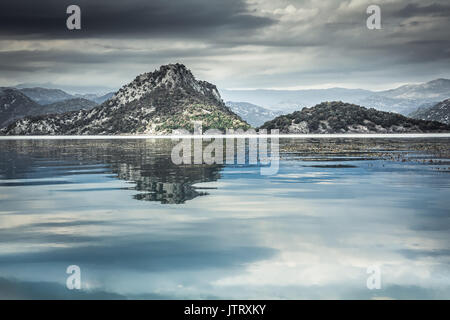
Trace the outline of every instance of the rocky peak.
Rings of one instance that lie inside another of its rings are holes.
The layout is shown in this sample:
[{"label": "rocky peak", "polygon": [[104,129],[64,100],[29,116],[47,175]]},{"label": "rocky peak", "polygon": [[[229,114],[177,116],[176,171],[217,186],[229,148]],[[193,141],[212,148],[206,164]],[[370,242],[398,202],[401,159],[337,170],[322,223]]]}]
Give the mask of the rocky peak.
[{"label": "rocky peak", "polygon": [[183,64],[177,64],[173,64],[165,65],[161,66],[157,75],[157,81],[169,88],[172,88],[188,86],[195,87],[196,82],[195,78],[190,70],[186,68]]},{"label": "rocky peak", "polygon": [[139,100],[152,91],[158,89],[163,89],[169,91],[180,90],[185,92],[194,91],[214,98],[217,102],[222,103],[219,93],[215,85],[213,85],[205,81],[200,81],[196,80],[191,71],[182,64],[177,63],[160,66],[159,70],[152,72],[144,73],[138,76],[130,83],[122,87],[107,103],[111,106],[120,107],[135,100]]}]

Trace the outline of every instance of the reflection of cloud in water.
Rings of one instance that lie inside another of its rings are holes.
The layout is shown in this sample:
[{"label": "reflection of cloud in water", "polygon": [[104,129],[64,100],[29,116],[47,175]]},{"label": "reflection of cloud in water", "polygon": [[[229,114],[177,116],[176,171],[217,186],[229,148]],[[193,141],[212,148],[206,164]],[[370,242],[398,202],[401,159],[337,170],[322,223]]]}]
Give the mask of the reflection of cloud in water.
[{"label": "reflection of cloud in water", "polygon": [[87,300],[94,299],[106,300],[119,299],[126,299],[126,297],[115,293],[94,290],[90,291],[80,290],[68,290],[64,285],[52,282],[42,282],[22,281],[10,279],[0,278],[0,299],[5,300],[5,299],[20,300],[39,299],[43,300],[56,299],[60,300],[75,299]]},{"label": "reflection of cloud in water", "polygon": [[[215,267],[234,268],[240,265],[272,256],[276,250],[267,248],[250,246],[223,246],[219,243],[217,238],[206,236],[179,236],[169,240],[153,239],[152,235],[142,234],[134,235],[107,237],[90,237],[89,241],[88,245],[72,247],[46,249],[32,253],[12,253],[3,255],[0,265],[6,264],[39,264],[68,263],[74,261],[83,266],[112,265],[116,268],[127,268],[151,272],[158,271],[187,270],[191,269],[198,270]],[[78,240],[67,237],[67,242],[72,242]]]},{"label": "reflection of cloud in water", "polygon": [[[433,172],[419,164],[402,164],[372,160],[346,160],[345,164],[358,168],[338,167],[339,161],[282,160],[279,175],[262,177],[257,166],[172,166],[169,156],[170,141],[121,141],[89,141],[3,142],[0,151],[1,196],[0,223],[0,295],[30,298],[226,298],[294,298],[427,299],[450,297],[450,287],[448,174]],[[64,287],[65,269],[69,264],[80,264],[86,289],[75,296]],[[383,290],[370,291],[366,287],[366,267],[375,264],[381,265]],[[155,202],[134,201],[139,195]],[[208,192],[209,196],[197,197],[201,192]],[[160,205],[183,202],[183,205]],[[67,181],[53,185],[51,181]],[[38,185],[34,181],[46,182]]]}]

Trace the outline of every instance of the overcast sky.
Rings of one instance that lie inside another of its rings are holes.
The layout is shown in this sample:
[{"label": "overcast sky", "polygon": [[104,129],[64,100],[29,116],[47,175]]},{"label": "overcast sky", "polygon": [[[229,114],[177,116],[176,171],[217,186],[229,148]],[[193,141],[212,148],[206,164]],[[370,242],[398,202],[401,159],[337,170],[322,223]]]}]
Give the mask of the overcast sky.
[{"label": "overcast sky", "polygon": [[[375,1],[355,0],[340,1],[332,0],[303,1],[285,0],[99,0],[1,0],[0,5],[0,86],[15,85],[19,83],[53,83],[59,85],[119,87],[133,79],[138,74],[154,70],[163,64],[179,62],[190,68],[198,79],[210,81],[220,88],[309,88],[340,87],[372,89],[376,90],[394,87],[402,84],[423,82],[438,78],[450,78],[450,4],[448,0],[433,1],[379,0]],[[66,7],[71,4],[80,5],[82,14],[82,30],[70,31],[66,29]],[[367,8],[371,3],[381,7],[382,30],[369,30],[366,26]]]}]

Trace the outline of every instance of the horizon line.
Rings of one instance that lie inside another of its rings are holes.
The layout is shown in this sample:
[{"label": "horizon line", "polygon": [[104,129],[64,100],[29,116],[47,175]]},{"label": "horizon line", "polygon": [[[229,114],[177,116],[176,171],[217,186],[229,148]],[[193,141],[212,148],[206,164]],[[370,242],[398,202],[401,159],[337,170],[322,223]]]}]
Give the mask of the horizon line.
[{"label": "horizon line", "polygon": [[142,139],[187,139],[185,138],[198,139],[227,138],[300,138],[304,139],[315,138],[321,139],[346,138],[364,138],[368,139],[379,138],[450,138],[450,133],[394,133],[378,134],[362,133],[348,134],[342,133],[344,134],[223,134],[205,135],[201,134],[179,135],[53,135],[46,135],[14,136],[0,136],[0,140],[95,140]]}]

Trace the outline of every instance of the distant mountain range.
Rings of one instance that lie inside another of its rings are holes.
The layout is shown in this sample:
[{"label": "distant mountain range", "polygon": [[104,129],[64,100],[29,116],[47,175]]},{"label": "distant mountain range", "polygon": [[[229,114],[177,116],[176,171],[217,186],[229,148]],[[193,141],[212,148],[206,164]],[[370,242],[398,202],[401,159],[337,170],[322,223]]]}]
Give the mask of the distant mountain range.
[{"label": "distant mountain range", "polygon": [[58,89],[75,96],[79,94],[83,95],[87,93],[92,94],[99,96],[103,95],[108,92],[115,92],[119,88],[114,88],[101,85],[89,85],[81,84],[77,85],[57,84],[49,82],[34,82],[30,83],[22,83],[12,86],[17,89],[30,88]]},{"label": "distant mountain range", "polygon": [[283,115],[265,123],[261,128],[269,130],[273,129],[277,129],[282,133],[297,133],[301,134],[314,133],[402,133],[421,132],[425,133],[436,132],[446,132],[450,131],[450,126],[439,122],[413,119],[404,116],[396,113],[385,112],[339,101],[322,103],[310,108],[306,108],[287,115]]},{"label": "distant mountain range", "polygon": [[[407,85],[395,89],[376,92],[367,90],[338,88],[306,90],[225,90],[221,91],[229,101],[225,105],[216,87],[209,83],[195,79],[190,70],[180,64],[170,64],[162,67],[154,72],[144,73],[115,93],[100,94],[94,93],[80,94],[70,94],[62,90],[54,88],[30,87],[0,88],[0,126],[2,134],[139,134],[143,133],[156,134],[166,134],[175,129],[183,128],[192,131],[192,120],[202,120],[204,129],[248,128],[249,124],[254,127],[278,124],[283,131],[334,132],[357,132],[405,132],[435,130],[435,125],[429,126],[411,119],[409,124],[404,118],[395,117],[391,114],[376,114],[372,110],[367,114],[378,119],[392,119],[399,122],[387,127],[369,118],[362,119],[361,112],[348,105],[358,105],[375,108],[380,111],[391,111],[423,120],[433,120],[448,124],[449,115],[448,100],[450,93],[450,80],[440,79],[421,84]],[[320,117],[316,116],[306,121],[308,128],[304,130],[304,122],[299,128],[297,122],[288,122],[297,116],[302,108],[320,104]],[[341,123],[339,129],[333,117],[344,117],[347,126]],[[357,122],[347,120],[348,114],[354,114]],[[327,108],[323,108],[323,101],[346,101],[326,104]],[[349,111],[341,114],[339,110],[331,110],[334,107]],[[317,130],[315,119],[320,119],[321,126]],[[363,121],[375,124],[376,130],[369,124]],[[440,127],[436,130],[444,130]]]},{"label": "distant mountain range", "polygon": [[176,129],[185,129],[193,132],[193,121],[202,121],[204,130],[212,128],[220,130],[241,128],[246,130],[250,126],[226,106],[222,100],[216,86],[205,81],[196,80],[190,71],[182,64],[163,65],[156,71],[139,75],[135,80],[124,86],[111,98],[100,105],[90,110],[83,110],[56,115],[46,115],[18,120],[2,130],[3,134],[23,135],[94,134],[167,134]]},{"label": "distant mountain range", "polygon": [[418,119],[438,121],[446,124],[450,124],[450,98],[440,102],[434,105],[428,106],[424,106],[413,112],[409,116],[413,118]]},{"label": "distant mountain range", "polygon": [[93,101],[81,98],[71,98],[73,99],[64,100],[41,106],[40,108],[30,109],[29,115],[34,116],[50,114],[60,114],[72,111],[85,110],[89,110],[98,105]]},{"label": "distant mountain range", "polygon": [[243,102],[239,102],[227,101],[226,104],[231,110],[254,127],[257,127],[279,115],[284,113],[280,111],[272,111],[268,109],[249,103]]},{"label": "distant mountain range", "polygon": [[400,99],[419,100],[424,99],[422,100],[438,101],[448,97],[450,92],[450,79],[437,79],[435,80],[420,84],[405,85],[395,89],[383,91],[378,93],[386,97],[391,98]]},{"label": "distant mountain range", "polygon": [[33,87],[31,88],[23,88],[18,90],[37,103],[43,105],[70,99],[75,97],[59,89],[49,89],[38,87]]},{"label": "distant mountain range", "polygon": [[53,89],[38,87],[33,87],[31,88],[23,88],[17,89],[20,91],[31,99],[39,104],[44,105],[63,101],[72,99],[81,98],[92,101],[98,104],[102,103],[112,97],[115,93],[111,92],[103,95],[99,94],[77,94],[73,95],[59,89]]},{"label": "distant mountain range", "polygon": [[405,115],[407,115],[414,111],[424,104],[434,104],[450,97],[450,80],[446,79],[437,79],[423,84],[405,85],[395,89],[378,92],[356,102],[367,107],[372,107],[379,110],[396,112]]},{"label": "distant mountain range", "polygon": [[75,94],[74,97],[82,98],[88,100],[92,101],[98,104],[100,104],[114,96],[114,92],[110,92],[108,93],[103,95],[95,94]]},{"label": "distant mountain range", "polygon": [[273,111],[281,111],[285,113],[294,111],[305,107],[312,106],[323,101],[339,100],[346,101],[353,101],[365,98],[373,94],[372,91],[357,89],[332,88],[330,89],[319,89],[297,90],[271,90],[267,89],[247,90],[221,90],[221,93],[226,101],[243,101],[254,104]]},{"label": "distant mountain range", "polygon": [[97,105],[102,103],[112,97],[115,93],[108,93],[104,95],[96,94],[80,94],[72,95],[62,90],[37,87],[25,88],[4,87],[0,89],[0,128],[4,127],[15,120],[30,116],[35,116],[51,114],[60,114],[71,111],[86,110],[91,109]]},{"label": "distant mountain range", "polygon": [[226,100],[233,101],[243,101],[257,105],[274,111],[283,110],[285,113],[307,107],[313,106],[324,101],[344,101],[378,109],[378,110],[395,112],[406,115],[414,111],[420,106],[424,104],[434,104],[450,97],[450,79],[437,79],[426,83],[420,84],[405,85],[392,90],[378,91],[373,91],[358,89],[332,88],[328,89],[292,90],[221,90],[222,94]]},{"label": "distant mountain range", "polygon": [[[78,98],[74,98],[63,91],[53,89],[31,88],[32,90],[9,88],[0,88],[0,128],[5,127],[14,121],[26,117],[53,114],[60,114],[71,111],[82,110],[82,109],[87,110],[91,109],[97,105],[97,103],[86,99]],[[57,101],[47,104],[40,104],[35,101],[42,102]],[[66,100],[60,100],[58,99],[69,98]],[[30,98],[32,95],[34,99]]]}]

